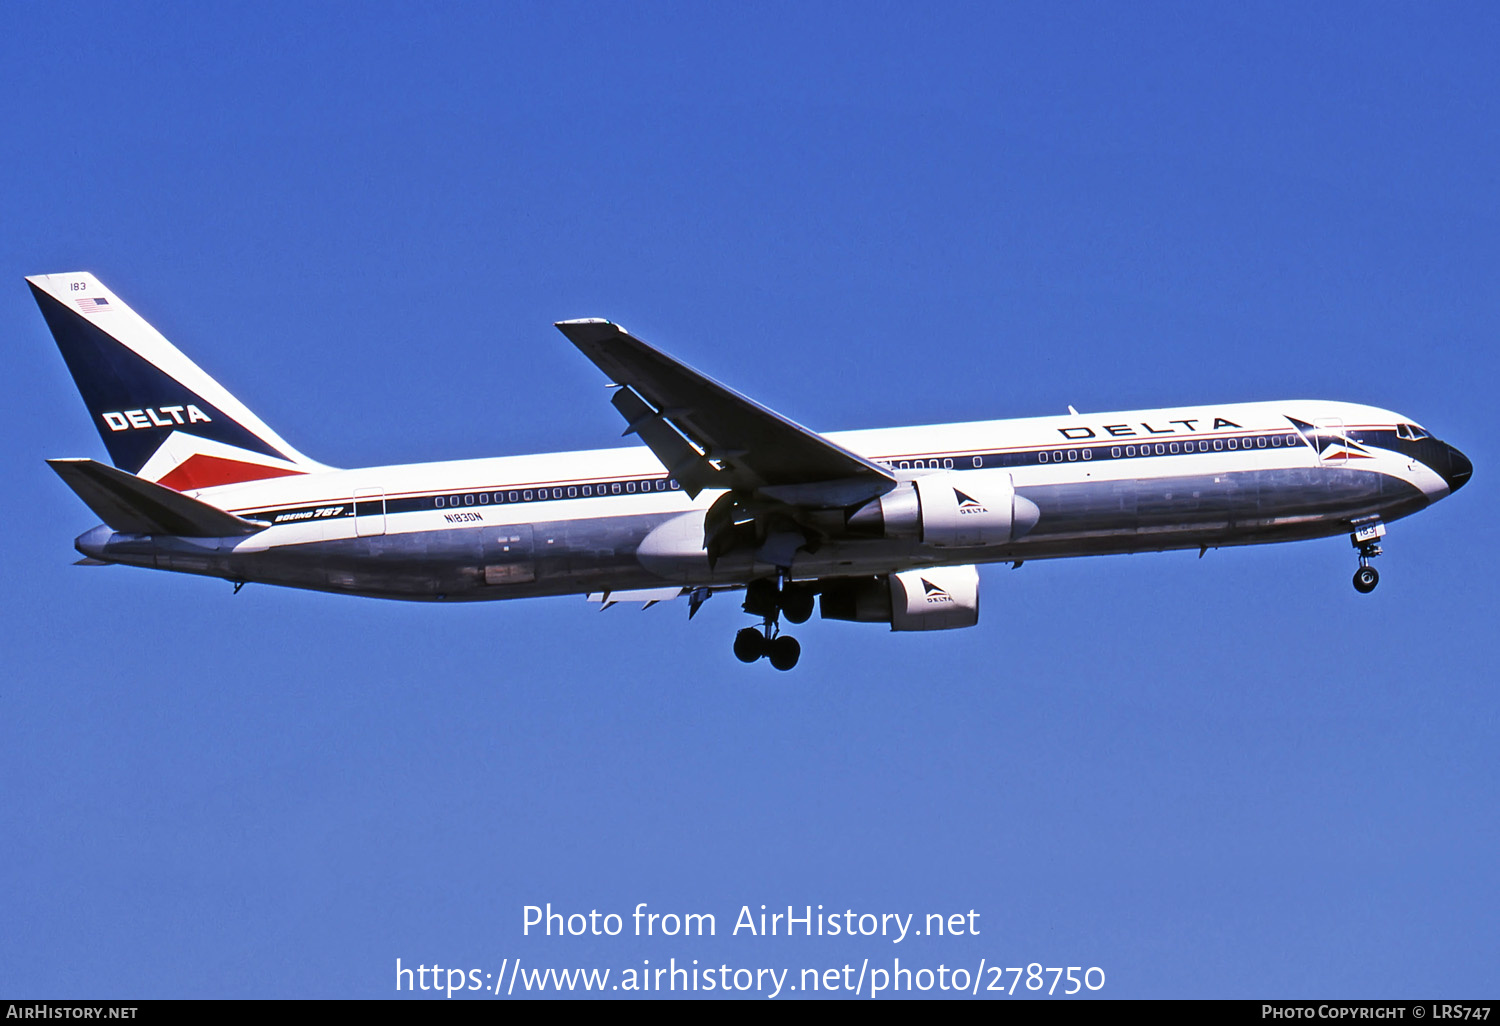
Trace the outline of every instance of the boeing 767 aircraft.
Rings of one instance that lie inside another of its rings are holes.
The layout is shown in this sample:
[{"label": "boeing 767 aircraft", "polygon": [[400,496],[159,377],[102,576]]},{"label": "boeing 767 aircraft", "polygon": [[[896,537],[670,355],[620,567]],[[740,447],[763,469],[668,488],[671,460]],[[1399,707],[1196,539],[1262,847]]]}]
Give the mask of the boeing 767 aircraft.
[{"label": "boeing 767 aircraft", "polygon": [[898,631],[953,629],[978,623],[978,563],[1280,542],[1348,534],[1358,554],[1355,589],[1369,593],[1379,580],[1371,564],[1388,525],[1460,489],[1473,470],[1465,455],[1396,412],[1345,402],[1293,400],[841,432],[817,434],[662,353],[605,319],[567,320],[555,325],[614,384],[612,403],[645,446],[348,470],[325,466],[300,453],[87,272],[27,278],[113,464],[81,457],[48,462],[104,523],[75,539],[86,564],[122,564],[256,582],[384,598],[460,601],[580,594],[605,605],[687,597],[690,617],[715,591],[744,591],[743,610],[761,622],[738,631],[732,647],[738,659],[791,669],[801,649],[779,622],[803,623],[818,606],[824,618],[880,623]]}]

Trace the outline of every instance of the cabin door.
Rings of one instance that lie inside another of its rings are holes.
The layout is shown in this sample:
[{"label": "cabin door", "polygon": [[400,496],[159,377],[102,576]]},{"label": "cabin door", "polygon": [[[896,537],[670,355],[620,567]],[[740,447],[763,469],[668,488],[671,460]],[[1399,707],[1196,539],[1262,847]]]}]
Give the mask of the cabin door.
[{"label": "cabin door", "polygon": [[382,536],[385,532],[385,497],[382,489],[360,489],[355,491],[353,497],[356,537]]},{"label": "cabin door", "polygon": [[1334,418],[1320,418],[1313,422],[1313,442],[1318,454],[1318,458],[1320,466],[1345,467],[1348,456],[1347,439],[1343,420]]}]

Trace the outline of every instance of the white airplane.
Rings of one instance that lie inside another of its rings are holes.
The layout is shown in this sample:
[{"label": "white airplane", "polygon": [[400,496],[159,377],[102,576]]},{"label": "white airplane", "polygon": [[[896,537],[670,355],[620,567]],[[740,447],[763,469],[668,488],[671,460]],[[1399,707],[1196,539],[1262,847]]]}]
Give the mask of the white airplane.
[{"label": "white airplane", "polygon": [[1359,556],[1354,588],[1369,593],[1379,580],[1371,561],[1390,522],[1423,509],[1466,483],[1473,469],[1466,456],[1396,412],[1351,403],[1299,400],[1020,419],[817,434],[671,358],[606,320],[569,320],[555,326],[614,383],[612,403],[646,446],[346,470],[326,466],[302,455],[87,272],[27,278],[113,462],[58,458],[48,462],[104,523],[75,540],[85,564],[124,564],[254,582],[386,598],[459,602],[583,593],[603,605],[689,597],[689,616],[714,592],[744,590],[743,609],[761,622],[737,632],[735,656],[790,670],[801,650],[779,621],[803,623],[819,605],[822,617],[885,624],[897,631],[952,629],[978,623],[978,563],[1267,543],[1349,534]]}]

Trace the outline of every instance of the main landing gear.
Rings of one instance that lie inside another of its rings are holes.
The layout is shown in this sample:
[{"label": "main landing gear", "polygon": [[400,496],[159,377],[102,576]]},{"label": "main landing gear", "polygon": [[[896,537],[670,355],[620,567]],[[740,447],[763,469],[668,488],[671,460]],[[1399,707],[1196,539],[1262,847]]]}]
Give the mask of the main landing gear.
[{"label": "main landing gear", "polygon": [[787,581],[757,580],[748,585],[743,609],[748,613],[762,617],[762,627],[745,627],[736,634],[733,647],[734,655],[743,662],[752,663],[764,657],[779,671],[791,670],[799,662],[801,647],[794,637],[779,632],[779,619],[783,614],[790,623],[803,623],[812,615],[816,594],[810,589]]},{"label": "main landing gear", "polygon": [[1386,528],[1377,516],[1354,522],[1355,531],[1351,534],[1351,543],[1358,552],[1360,564],[1353,577],[1353,587],[1362,594],[1367,594],[1373,591],[1379,582],[1379,573],[1369,562],[1382,553],[1378,540],[1386,534]]},{"label": "main landing gear", "polygon": [[800,658],[800,645],[792,635],[776,634],[774,625],[768,623],[764,628],[748,627],[741,629],[736,635],[733,648],[737,658],[746,663],[752,663],[763,657],[767,657],[774,668],[784,671],[793,668]]}]

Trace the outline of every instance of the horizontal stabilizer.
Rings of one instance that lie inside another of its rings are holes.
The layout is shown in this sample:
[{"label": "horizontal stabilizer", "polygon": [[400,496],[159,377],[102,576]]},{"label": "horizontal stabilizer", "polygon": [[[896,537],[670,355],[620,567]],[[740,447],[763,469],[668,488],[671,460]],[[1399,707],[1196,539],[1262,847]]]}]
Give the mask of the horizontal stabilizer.
[{"label": "horizontal stabilizer", "polygon": [[171,535],[187,537],[236,537],[254,534],[266,528],[268,524],[242,518],[170,489],[90,459],[54,459],[46,461],[109,528],[122,533]]}]

